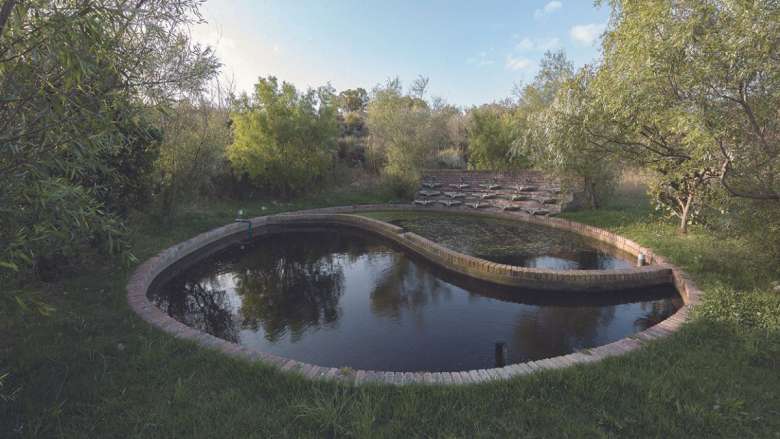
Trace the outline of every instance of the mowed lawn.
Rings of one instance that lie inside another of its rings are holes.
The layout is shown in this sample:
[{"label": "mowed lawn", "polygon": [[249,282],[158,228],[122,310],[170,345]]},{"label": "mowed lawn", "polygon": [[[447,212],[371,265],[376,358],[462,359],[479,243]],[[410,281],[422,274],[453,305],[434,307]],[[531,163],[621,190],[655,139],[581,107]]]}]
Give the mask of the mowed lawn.
[{"label": "mowed lawn", "polygon": [[[309,381],[262,365],[246,363],[176,339],[148,326],[130,310],[125,300],[125,283],[133,267],[108,263],[93,265],[88,271],[68,274],[59,283],[31,286],[35,297],[54,308],[47,316],[4,303],[0,320],[0,376],[7,374],[0,389],[0,437],[224,437],[372,437],[780,437],[780,295],[770,293],[769,283],[780,278],[779,261],[769,260],[744,240],[716,238],[698,226],[687,236],[678,235],[672,222],[658,218],[639,196],[623,197],[607,209],[566,214],[568,218],[607,228],[649,246],[689,272],[705,292],[705,300],[694,320],[670,338],[652,343],[635,353],[596,364],[536,374],[503,382],[460,387],[407,386],[403,387],[361,386]],[[293,203],[216,203],[188,208],[164,227],[149,219],[137,218],[133,235],[135,254],[141,262],[165,247],[232,220],[238,208],[245,208],[250,216],[309,207],[388,201],[371,195],[342,193]]]}]

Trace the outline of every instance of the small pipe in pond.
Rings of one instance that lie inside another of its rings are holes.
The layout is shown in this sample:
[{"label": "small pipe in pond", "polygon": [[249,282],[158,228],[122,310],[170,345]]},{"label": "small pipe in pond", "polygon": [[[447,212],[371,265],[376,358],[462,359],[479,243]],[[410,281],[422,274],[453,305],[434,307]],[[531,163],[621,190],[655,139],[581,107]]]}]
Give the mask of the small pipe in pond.
[{"label": "small pipe in pond", "polygon": [[237,218],[234,222],[242,223],[246,223],[248,225],[247,234],[247,240],[251,240],[253,236],[252,228],[252,224],[250,220]]},{"label": "small pipe in pond", "polygon": [[641,253],[639,253],[637,257],[637,266],[640,267],[646,265],[646,258],[645,254]]},{"label": "small pipe in pond", "polygon": [[495,367],[499,368],[506,366],[506,361],[508,354],[508,350],[507,346],[505,342],[500,341],[495,343]]}]

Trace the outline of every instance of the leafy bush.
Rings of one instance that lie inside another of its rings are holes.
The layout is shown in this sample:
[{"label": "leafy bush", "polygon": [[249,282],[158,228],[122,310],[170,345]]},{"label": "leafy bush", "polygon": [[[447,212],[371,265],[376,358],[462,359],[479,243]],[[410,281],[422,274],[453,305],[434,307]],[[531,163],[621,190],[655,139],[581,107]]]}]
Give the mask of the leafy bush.
[{"label": "leafy bush", "polygon": [[439,152],[436,157],[436,163],[437,167],[447,169],[465,169],[466,165],[465,161],[461,154],[459,150],[453,148],[449,148]]},{"label": "leafy bush", "polygon": [[365,154],[365,145],[362,143],[364,139],[356,136],[344,136],[338,139],[338,158],[350,166],[356,166],[365,163],[366,159]]},{"label": "leafy bush", "polygon": [[197,15],[197,0],[163,0],[130,4],[121,0],[96,2],[56,2],[42,1],[4,2],[0,41],[3,60],[0,64],[0,94],[4,103],[0,107],[0,210],[0,282],[10,278],[20,279],[32,272],[51,275],[58,262],[74,263],[95,250],[128,256],[122,217],[148,195],[148,178],[160,136],[144,117],[149,108],[170,99],[215,73],[219,65],[211,52],[189,43],[185,28]]},{"label": "leafy bush", "polygon": [[767,290],[735,291],[722,285],[707,289],[706,299],[697,309],[701,316],[712,320],[733,323],[745,327],[776,331],[780,329],[780,294]]},{"label": "leafy bush", "polygon": [[221,92],[217,92],[214,99],[210,99],[203,95],[185,99],[165,109],[161,116],[163,135],[159,159],[156,163],[156,174],[161,213],[168,218],[172,217],[181,201],[191,200],[199,196],[211,195],[215,192],[217,183],[225,183],[229,168],[225,151],[231,140],[231,136],[228,103],[222,96]]},{"label": "leafy bush", "polygon": [[369,147],[369,165],[374,169],[390,177],[393,185],[402,188],[419,180],[430,146],[429,139],[430,109],[427,103],[418,96],[404,95],[399,81],[395,80],[376,88],[368,109]]},{"label": "leafy bush", "polygon": [[381,177],[380,183],[380,187],[388,196],[401,199],[410,199],[415,193],[419,187],[420,183],[420,175],[411,174],[386,174]]},{"label": "leafy bush", "polygon": [[236,172],[246,174],[257,185],[275,195],[290,196],[300,193],[324,180],[336,153],[336,142],[339,132],[335,109],[333,89],[326,87],[299,93],[293,85],[285,82],[280,85],[275,77],[260,78],[252,99],[247,98],[232,114],[234,140],[227,150],[228,159]]},{"label": "leafy bush", "polygon": [[470,168],[481,170],[506,170],[506,169],[527,167],[528,163],[522,155],[510,153],[515,139],[515,122],[512,118],[510,109],[499,105],[493,104],[473,109],[470,113],[470,120],[466,130],[468,138],[468,162]]}]

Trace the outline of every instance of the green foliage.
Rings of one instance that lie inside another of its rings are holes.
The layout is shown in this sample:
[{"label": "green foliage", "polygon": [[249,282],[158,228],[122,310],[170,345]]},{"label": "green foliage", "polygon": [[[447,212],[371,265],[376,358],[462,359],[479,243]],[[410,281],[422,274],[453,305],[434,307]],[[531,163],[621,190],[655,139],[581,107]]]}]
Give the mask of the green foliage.
[{"label": "green foliage", "polygon": [[[611,2],[613,17],[603,45],[603,61],[588,84],[587,108],[581,117],[593,143],[621,154],[624,158],[653,170],[656,175],[653,191],[659,204],[680,219],[680,228],[684,233],[694,212],[701,212],[707,200],[721,193],[742,197],[780,201],[776,176],[780,174],[780,147],[776,141],[780,132],[776,109],[780,103],[780,72],[777,62],[780,57],[777,24],[780,19],[780,7],[776,2],[682,1],[673,3],[616,0]],[[725,191],[714,190],[720,185]]]},{"label": "green foliage", "polygon": [[97,200],[104,204],[107,210],[126,217],[130,210],[149,203],[153,185],[152,174],[154,163],[158,159],[162,134],[143,114],[131,113],[121,110],[114,117],[117,130],[112,136],[111,147],[101,151],[97,158],[101,166],[78,179],[82,186],[94,188]]},{"label": "green foliage", "polygon": [[350,133],[353,133],[361,130],[364,124],[363,119],[359,113],[355,112],[348,112],[344,117],[345,130]]},{"label": "green foliage", "polygon": [[373,93],[373,98],[369,104],[367,124],[369,129],[369,165],[372,169],[383,172],[389,184],[399,192],[413,191],[421,177],[421,171],[429,155],[430,145],[430,131],[431,111],[429,105],[419,97],[403,94],[400,82],[396,79],[376,88]]},{"label": "green foliage", "polygon": [[547,52],[542,60],[540,70],[534,81],[522,90],[516,113],[518,135],[512,147],[512,154],[529,156],[534,166],[560,178],[565,185],[576,191],[583,190],[587,197],[588,207],[595,208],[602,206],[613,190],[619,173],[618,163],[606,149],[596,147],[589,140],[589,133],[582,119],[586,103],[585,96],[589,77],[586,72],[574,77],[573,67],[562,52]]},{"label": "green foliage", "polygon": [[451,164],[456,164],[456,162],[464,162],[459,164],[460,168],[465,167],[465,157],[468,143],[467,134],[467,128],[468,118],[460,109],[443,101],[442,99],[434,98],[431,104],[430,143],[431,151],[429,161],[432,161],[434,166],[441,163],[439,159],[444,155],[451,154],[452,156]]},{"label": "green foliage", "polygon": [[470,119],[466,129],[468,140],[468,164],[471,169],[486,170],[505,170],[515,168],[523,168],[529,166],[526,158],[519,154],[511,154],[512,145],[515,139],[515,127],[511,109],[497,104],[493,104],[472,109],[469,113]]},{"label": "green foliage", "polygon": [[466,164],[459,150],[454,148],[449,148],[441,151],[437,154],[436,159],[436,165],[438,168],[449,169],[465,169]]},{"label": "green foliage", "polygon": [[338,96],[337,101],[338,108],[344,113],[355,113],[365,111],[369,101],[369,97],[367,91],[362,88],[357,88],[355,89],[350,89],[342,91]]},{"label": "green foliage", "polygon": [[87,249],[92,248],[108,254],[117,254],[130,257],[129,250],[122,238],[126,229],[122,221],[116,216],[107,214],[103,205],[89,189],[74,184],[62,177],[39,178],[29,180],[26,186],[13,185],[6,188],[3,194],[7,199],[34,200],[30,205],[18,210],[6,208],[2,218],[3,234],[8,234],[8,239],[3,241],[4,266],[16,272],[31,269],[44,279],[50,279],[56,274],[54,270],[58,265],[67,264],[76,265],[93,255]]},{"label": "green foliage", "polygon": [[10,374],[0,369],[0,407],[4,407],[6,404],[11,402],[15,400],[21,390],[21,387],[10,388],[10,386],[8,385]]},{"label": "green foliage", "polygon": [[163,141],[160,147],[160,157],[156,164],[157,182],[162,214],[168,217],[174,214],[177,207],[182,201],[190,201],[198,197],[213,195],[215,191],[214,187],[218,178],[228,174],[228,164],[225,151],[231,141],[231,132],[228,107],[230,95],[225,96],[217,85],[217,90],[210,97],[202,94],[184,99],[159,111],[163,135]]},{"label": "green foliage", "polygon": [[451,149],[462,157],[466,145],[464,118],[462,112],[457,108],[437,98],[428,101],[424,99],[429,79],[421,77],[414,81],[408,91],[404,93],[400,80],[396,78],[376,87],[368,107],[367,125],[369,133],[367,156],[367,163],[370,170],[383,174],[383,184],[390,189],[392,193],[409,197],[417,189],[424,167],[436,166],[440,151]]},{"label": "green foliage", "polygon": [[735,291],[723,285],[708,289],[708,300],[697,310],[702,317],[716,321],[732,323],[744,327],[775,331],[780,330],[780,294],[766,290],[758,289],[751,291]]},{"label": "green foliage", "polygon": [[254,96],[232,114],[234,140],[226,154],[236,172],[247,174],[256,184],[269,191],[287,196],[309,190],[324,180],[336,153],[336,140],[339,133],[333,91],[329,86],[300,93],[289,83],[280,84],[275,77],[261,78],[256,85]]},{"label": "green foliage", "polygon": [[723,197],[719,197],[718,209],[711,209],[706,213],[707,227],[724,236],[737,236],[749,239],[758,251],[775,260],[780,260],[780,203],[769,203],[765,201],[730,197],[723,201]]},{"label": "green foliage", "polygon": [[[673,6],[634,1],[614,2],[613,16],[617,25],[609,32],[605,43],[606,57],[617,68],[628,68],[629,76],[642,75],[634,78],[650,81],[635,92],[651,99],[649,110],[666,110],[658,115],[682,135],[691,140],[693,151],[696,147],[706,150],[708,160],[713,160],[723,179],[722,184],[732,195],[780,201],[780,186],[775,177],[780,171],[780,146],[777,142],[780,128],[776,110],[780,101],[780,72],[777,61],[780,57],[778,26],[780,19],[780,5],[774,1],[737,2],[720,0],[708,2],[690,1],[678,2]],[[630,67],[634,62],[648,67],[641,73]],[[647,29],[651,23],[656,30]]]},{"label": "green foliage", "polygon": [[2,3],[11,12],[1,18],[0,52],[3,60],[0,66],[0,180],[0,279],[23,276],[33,271],[49,276],[61,262],[73,263],[96,250],[110,254],[128,255],[121,216],[148,195],[148,175],[155,157],[159,135],[144,116],[146,109],[190,87],[193,81],[216,70],[218,65],[210,51],[189,45],[184,27],[197,17],[197,0],[159,0],[128,5],[122,1],[93,2],[32,0]]}]

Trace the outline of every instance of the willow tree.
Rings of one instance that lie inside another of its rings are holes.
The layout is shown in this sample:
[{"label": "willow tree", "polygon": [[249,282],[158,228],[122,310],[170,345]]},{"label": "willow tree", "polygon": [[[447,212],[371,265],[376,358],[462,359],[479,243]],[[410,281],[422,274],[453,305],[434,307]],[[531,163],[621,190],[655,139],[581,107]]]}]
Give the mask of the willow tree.
[{"label": "willow tree", "polygon": [[593,76],[587,67],[575,75],[574,68],[563,52],[546,52],[534,81],[520,90],[518,102],[514,115],[516,132],[511,152],[522,157],[528,157],[534,166],[560,178],[565,185],[584,191],[589,208],[599,208],[612,191],[619,167],[615,156],[591,138],[585,130],[586,124],[585,117],[588,103],[588,83]]},{"label": "willow tree", "polygon": [[0,277],[34,270],[43,275],[58,261],[75,261],[94,250],[124,254],[122,212],[138,202],[139,182],[151,169],[159,134],[147,116],[150,108],[162,101],[174,99],[182,89],[197,87],[202,78],[213,75],[219,65],[211,52],[189,43],[186,25],[198,20],[198,0],[99,1],[73,0],[4,0],[0,8]]},{"label": "willow tree", "polygon": [[768,200],[780,200],[780,153],[777,110],[780,101],[778,63],[780,56],[780,6],[772,1],[684,0],[673,2],[627,0],[609,1],[612,8],[611,24],[604,37],[602,62],[590,82],[586,132],[593,141],[655,171],[653,190],[658,202],[680,218],[680,230],[685,232],[697,205],[716,189],[724,188],[730,195]]}]

